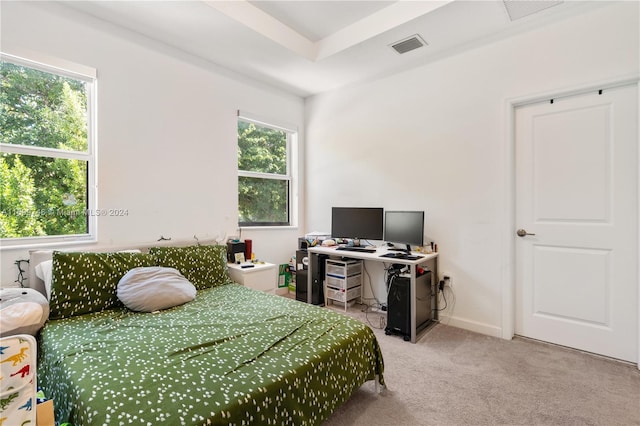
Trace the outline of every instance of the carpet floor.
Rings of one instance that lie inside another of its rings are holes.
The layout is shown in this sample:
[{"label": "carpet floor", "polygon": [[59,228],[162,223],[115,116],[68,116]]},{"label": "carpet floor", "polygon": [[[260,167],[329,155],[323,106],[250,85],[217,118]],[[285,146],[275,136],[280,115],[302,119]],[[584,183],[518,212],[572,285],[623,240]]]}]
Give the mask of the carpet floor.
[{"label": "carpet floor", "polygon": [[386,389],[377,393],[373,382],[366,383],[325,422],[325,426],[366,425],[573,425],[640,425],[640,371],[633,365],[554,345],[517,337],[510,341],[492,337],[441,324],[437,324],[421,335],[416,344],[403,341],[402,337],[385,335],[380,314],[362,312],[359,305],[349,309],[348,314],[368,323],[376,334],[384,357]]}]

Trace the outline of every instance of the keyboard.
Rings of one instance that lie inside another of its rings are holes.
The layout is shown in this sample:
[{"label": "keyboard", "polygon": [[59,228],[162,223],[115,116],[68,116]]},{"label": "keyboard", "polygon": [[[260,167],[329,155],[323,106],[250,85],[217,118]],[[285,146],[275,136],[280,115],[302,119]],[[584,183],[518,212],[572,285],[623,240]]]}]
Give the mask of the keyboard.
[{"label": "keyboard", "polygon": [[425,256],[420,255],[406,254],[408,253],[400,252],[390,252],[392,253],[387,253],[380,255],[380,257],[387,258],[395,259],[410,260],[417,260],[424,257]]},{"label": "keyboard", "polygon": [[347,246],[340,246],[336,248],[336,250],[341,251],[363,252],[370,253],[375,253],[377,248],[373,247],[367,247]]}]

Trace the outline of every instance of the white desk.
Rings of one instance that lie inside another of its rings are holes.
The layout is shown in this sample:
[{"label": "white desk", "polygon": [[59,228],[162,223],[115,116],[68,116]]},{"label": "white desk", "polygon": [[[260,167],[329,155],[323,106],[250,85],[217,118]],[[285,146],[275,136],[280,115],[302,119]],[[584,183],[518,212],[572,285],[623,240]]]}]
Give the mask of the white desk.
[{"label": "white desk", "polygon": [[[373,253],[354,251],[338,250],[334,247],[322,247],[317,246],[307,248],[309,256],[316,256],[321,254],[336,257],[340,257],[352,259],[360,259],[366,261],[372,261],[393,264],[402,264],[410,266],[410,292],[411,310],[410,314],[411,324],[411,342],[415,344],[417,331],[416,318],[416,269],[418,265],[425,264],[432,273],[432,292],[435,296],[436,303],[433,316],[434,320],[438,320],[437,301],[438,278],[437,267],[437,253],[428,254],[413,252],[413,255],[424,256],[416,260],[408,260],[402,259],[381,257],[381,255],[390,252],[384,247],[380,247]],[[309,265],[307,287],[308,303],[311,303],[313,274],[312,267],[314,263],[310,258]]]}]

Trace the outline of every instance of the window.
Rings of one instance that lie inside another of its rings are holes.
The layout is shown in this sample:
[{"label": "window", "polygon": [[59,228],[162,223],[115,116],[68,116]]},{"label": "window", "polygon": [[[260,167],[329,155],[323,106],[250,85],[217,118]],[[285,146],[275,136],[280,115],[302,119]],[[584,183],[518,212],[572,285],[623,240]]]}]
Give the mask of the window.
[{"label": "window", "polygon": [[95,150],[93,133],[94,123],[95,75],[86,75],[0,53],[0,236],[4,245],[23,244],[34,241],[67,239],[88,240],[95,234],[95,215],[90,214],[95,203],[94,183],[95,179]]},{"label": "window", "polygon": [[238,179],[239,201],[239,226],[283,226],[292,224],[292,153],[297,135],[296,131],[249,118],[241,114],[238,121]]}]

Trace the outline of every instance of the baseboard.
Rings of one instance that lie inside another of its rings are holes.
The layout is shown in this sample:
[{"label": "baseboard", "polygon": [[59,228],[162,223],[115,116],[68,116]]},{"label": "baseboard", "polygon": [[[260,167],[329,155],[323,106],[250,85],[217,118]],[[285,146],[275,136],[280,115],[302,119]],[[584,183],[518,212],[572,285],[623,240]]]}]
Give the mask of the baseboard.
[{"label": "baseboard", "polygon": [[453,317],[443,314],[439,314],[439,322],[442,324],[448,325],[487,335],[494,337],[502,338],[502,331],[501,327],[494,326],[487,324],[469,320],[457,317]]}]

